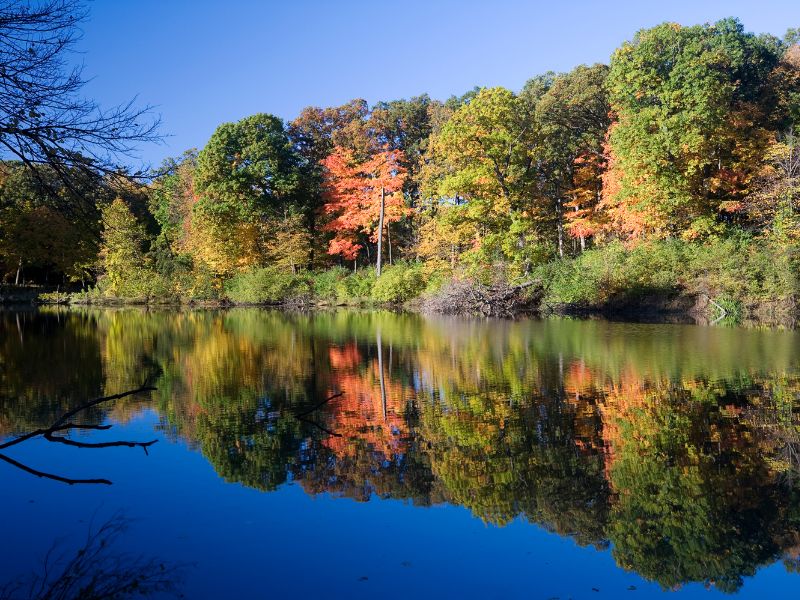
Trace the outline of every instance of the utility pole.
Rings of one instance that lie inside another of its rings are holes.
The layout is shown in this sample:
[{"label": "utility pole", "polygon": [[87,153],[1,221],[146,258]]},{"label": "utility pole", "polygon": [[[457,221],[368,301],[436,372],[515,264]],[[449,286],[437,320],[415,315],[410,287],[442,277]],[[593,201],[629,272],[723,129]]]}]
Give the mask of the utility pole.
[{"label": "utility pole", "polygon": [[381,190],[380,208],[379,217],[378,232],[377,243],[377,254],[376,273],[379,278],[381,274],[382,260],[382,242],[384,222],[385,198],[385,187],[382,185]]}]

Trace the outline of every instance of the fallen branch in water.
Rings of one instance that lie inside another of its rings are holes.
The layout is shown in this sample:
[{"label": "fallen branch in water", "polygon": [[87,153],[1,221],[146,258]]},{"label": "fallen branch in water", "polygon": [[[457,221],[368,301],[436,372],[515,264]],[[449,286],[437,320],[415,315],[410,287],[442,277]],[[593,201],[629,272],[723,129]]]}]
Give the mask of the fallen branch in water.
[{"label": "fallen branch in water", "polygon": [[[65,413],[49,427],[36,430],[0,444],[0,451],[10,448],[40,436],[50,442],[64,444],[72,447],[94,449],[116,447],[140,447],[147,453],[147,449],[159,440],[153,440],[144,442],[123,440],[97,443],[76,441],[56,433],[68,433],[73,430],[92,430],[103,431],[111,429],[112,425],[104,425],[73,423],[69,420],[80,413],[100,404],[142,393],[156,390],[155,387],[144,385],[136,389],[91,400]],[[70,484],[103,484],[110,485],[112,481],[105,479],[72,479],[34,469],[23,464],[1,453],[1,460],[35,476]]]},{"label": "fallen branch in water", "polygon": [[301,417],[297,417],[299,421],[309,424],[316,427],[328,435],[335,437],[343,437],[343,435],[328,429],[315,421]]},{"label": "fallen branch in water", "polygon": [[112,485],[111,481],[107,479],[73,479],[37,470],[27,466],[7,456],[0,454],[0,460],[4,461],[16,467],[37,477],[49,479],[70,485],[79,484],[97,484]]},{"label": "fallen branch in water", "polygon": [[333,400],[339,397],[343,396],[344,392],[339,392],[334,394],[322,401],[313,406],[309,409],[295,414],[294,416],[299,419],[303,417],[314,412],[324,405]]}]

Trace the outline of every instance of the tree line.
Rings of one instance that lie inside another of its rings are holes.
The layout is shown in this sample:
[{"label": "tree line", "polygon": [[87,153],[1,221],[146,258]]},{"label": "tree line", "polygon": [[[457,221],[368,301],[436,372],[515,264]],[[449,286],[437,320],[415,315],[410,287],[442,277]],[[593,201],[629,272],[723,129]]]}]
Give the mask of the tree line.
[{"label": "tree line", "polygon": [[787,278],[793,268],[798,232],[797,198],[800,193],[800,149],[795,128],[800,116],[800,33],[790,29],[784,38],[749,33],[733,18],[690,27],[667,23],[641,31],[614,51],[609,64],[581,65],[567,73],[547,73],[532,78],[517,92],[500,87],[478,88],[441,102],[424,95],[374,104],[358,99],[337,107],[308,107],[288,123],[267,113],[220,125],[205,147],[168,160],[146,184],[105,173],[83,176],[84,187],[60,185],[54,167],[25,168],[11,160],[0,168],[0,260],[7,281],[77,281],[94,284],[94,296],[210,298],[230,297],[247,301],[274,300],[303,291],[318,295],[331,286],[341,295],[402,301],[453,278],[524,280],[551,265],[573,265],[548,277],[569,281],[569,269],[590,270],[610,251],[626,253],[644,245],[656,257],[667,248],[701,248],[727,243],[730,254],[760,252],[783,257],[769,268],[783,271],[749,274],[759,280]]}]

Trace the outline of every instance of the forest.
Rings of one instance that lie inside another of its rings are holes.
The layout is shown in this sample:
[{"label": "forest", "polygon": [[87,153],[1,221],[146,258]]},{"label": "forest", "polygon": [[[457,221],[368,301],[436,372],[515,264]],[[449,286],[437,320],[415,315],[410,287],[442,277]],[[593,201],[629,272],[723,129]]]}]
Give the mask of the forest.
[{"label": "forest", "polygon": [[5,284],[41,288],[41,301],[178,303],[307,304],[402,303],[435,296],[455,284],[507,286],[537,282],[525,292],[538,309],[563,310],[677,303],[686,298],[719,315],[793,314],[800,287],[797,274],[800,228],[800,29],[789,29],[784,38],[747,32],[738,20],[731,18],[694,27],[668,23],[640,31],[613,52],[608,64],[581,65],[566,73],[549,72],[532,77],[520,90],[481,86],[441,102],[426,95],[369,104],[361,98],[334,107],[306,107],[290,122],[265,112],[220,125],[202,150],[189,149],[143,178],[74,169],[66,185],[63,169],[11,160],[0,163],[0,263]]}]

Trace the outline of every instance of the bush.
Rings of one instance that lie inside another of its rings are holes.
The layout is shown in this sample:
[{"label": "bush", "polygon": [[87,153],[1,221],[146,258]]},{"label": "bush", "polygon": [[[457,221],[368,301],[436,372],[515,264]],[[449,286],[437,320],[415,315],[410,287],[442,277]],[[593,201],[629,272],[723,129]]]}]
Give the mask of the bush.
[{"label": "bush", "polygon": [[241,303],[277,303],[300,297],[309,294],[311,290],[307,279],[298,275],[287,272],[275,267],[267,267],[256,269],[236,275],[225,284],[225,292],[228,298],[234,302]]},{"label": "bush", "polygon": [[400,303],[405,302],[417,296],[425,289],[426,283],[422,265],[418,263],[412,263],[398,262],[397,264],[387,267],[376,281],[372,289],[372,296],[374,300],[381,302]]},{"label": "bush", "polygon": [[360,302],[369,300],[371,296],[376,279],[375,271],[371,268],[367,268],[351,273],[337,283],[336,290],[337,299],[342,302]]},{"label": "bush", "polygon": [[745,236],[736,236],[712,245],[697,246],[691,261],[691,267],[694,276],[689,289],[695,293],[705,293],[712,297],[724,297],[743,305],[752,304],[765,301],[786,301],[797,295],[798,289],[795,260],[790,249],[771,246],[767,241],[751,239]]},{"label": "bush", "polygon": [[338,300],[338,287],[343,280],[348,277],[348,271],[342,267],[338,266],[322,271],[315,272],[311,274],[311,285],[314,298],[319,301],[330,302],[334,302]]}]

